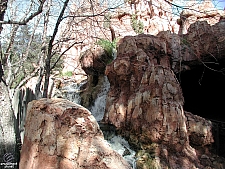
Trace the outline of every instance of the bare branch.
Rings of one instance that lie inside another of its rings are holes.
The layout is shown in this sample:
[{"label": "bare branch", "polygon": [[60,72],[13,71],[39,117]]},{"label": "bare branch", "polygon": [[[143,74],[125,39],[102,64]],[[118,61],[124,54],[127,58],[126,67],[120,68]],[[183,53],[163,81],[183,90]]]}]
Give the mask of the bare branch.
[{"label": "bare branch", "polygon": [[24,78],[15,88],[15,89],[19,89],[21,87],[33,77],[35,77],[37,74],[40,68],[40,67],[36,68],[30,75],[26,76],[26,78]]},{"label": "bare branch", "polygon": [[29,17],[26,18],[21,21],[15,21],[11,20],[5,21],[0,21],[0,24],[11,24],[22,25],[26,25],[28,22],[41,13],[42,13],[43,9],[43,6],[46,0],[44,0],[40,1],[42,0],[38,1],[40,2],[40,4],[36,12],[32,13]]},{"label": "bare branch", "polygon": [[76,44],[80,44],[84,42],[82,41],[80,42],[75,42],[64,51],[62,52],[54,64],[51,68],[51,70],[54,69],[54,68],[63,55],[69,50]]},{"label": "bare branch", "polygon": [[107,8],[104,10],[96,14],[92,13],[94,14],[86,15],[69,15],[62,18],[62,19],[69,18],[87,18],[99,16],[104,16],[105,12],[115,9],[116,9],[123,4],[120,4],[116,6],[111,8]]}]

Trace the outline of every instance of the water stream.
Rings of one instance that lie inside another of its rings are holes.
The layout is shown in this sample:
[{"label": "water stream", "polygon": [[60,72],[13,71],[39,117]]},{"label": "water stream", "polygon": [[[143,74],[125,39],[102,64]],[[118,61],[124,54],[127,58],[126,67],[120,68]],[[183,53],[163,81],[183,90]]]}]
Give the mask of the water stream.
[{"label": "water stream", "polygon": [[[110,83],[105,75],[103,85],[99,94],[98,94],[93,106],[90,109],[90,110],[92,114],[96,119],[99,123],[100,127],[104,134],[105,139],[106,139],[111,146],[111,148],[117,152],[135,169],[136,164],[135,155],[135,151],[130,148],[130,146],[126,140],[120,136],[116,135],[115,128],[112,126],[101,124],[100,122],[103,118],[105,110],[106,101],[107,93],[110,87]],[[79,94],[80,86],[82,85],[72,84],[63,88],[66,90],[65,95],[63,96],[69,100],[78,104],[80,103],[80,98]]]},{"label": "water stream", "polygon": [[98,122],[102,120],[104,115],[106,102],[107,93],[108,93],[110,86],[110,84],[107,78],[107,76],[105,76],[104,79],[103,84],[101,88],[101,90],[98,94],[93,106],[90,109],[90,110],[92,114],[96,119]]},{"label": "water stream", "polygon": [[74,82],[72,83],[70,83],[70,84],[63,87],[62,89],[63,97],[67,99],[72,102],[79,104],[80,104],[81,100],[80,93],[80,88],[84,83],[85,82],[81,83],[78,84]]}]

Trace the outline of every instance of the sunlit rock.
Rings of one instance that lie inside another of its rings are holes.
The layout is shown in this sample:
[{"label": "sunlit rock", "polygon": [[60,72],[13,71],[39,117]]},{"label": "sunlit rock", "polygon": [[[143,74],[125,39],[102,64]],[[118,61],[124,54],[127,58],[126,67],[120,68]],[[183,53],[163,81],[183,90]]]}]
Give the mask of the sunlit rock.
[{"label": "sunlit rock", "polygon": [[37,101],[33,101],[29,103],[26,120],[26,128],[24,142],[22,148],[20,163],[20,168],[25,169],[42,169],[47,168],[70,169],[93,169],[97,168],[106,169],[128,169],[132,167],[117,153],[110,148],[109,144],[105,141],[102,133],[95,119],[88,110],[83,107],[63,99],[42,99]]},{"label": "sunlit rock", "polygon": [[[140,35],[132,37],[130,36],[126,37],[119,42],[117,58],[110,64],[106,67],[106,71],[110,84],[110,89],[108,93],[105,114],[103,121],[116,126],[119,131],[123,136],[128,137],[130,142],[139,150],[137,154],[137,168],[166,168],[164,167],[185,169],[194,168],[203,168],[208,165],[202,162],[201,156],[204,154],[210,154],[206,145],[212,144],[213,140],[211,123],[204,119],[193,115],[189,113],[185,114],[183,108],[184,100],[182,91],[179,83],[173,71],[171,64],[171,55],[173,52],[170,47],[173,45],[165,45],[161,38],[162,36],[157,37],[149,35]],[[194,148],[192,145],[196,145]]]}]

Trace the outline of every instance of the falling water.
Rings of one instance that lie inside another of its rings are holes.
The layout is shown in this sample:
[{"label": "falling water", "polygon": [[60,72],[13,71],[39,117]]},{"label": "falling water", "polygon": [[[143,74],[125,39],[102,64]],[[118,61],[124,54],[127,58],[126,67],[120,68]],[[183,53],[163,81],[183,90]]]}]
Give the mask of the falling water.
[{"label": "falling water", "polygon": [[[99,123],[101,129],[102,129],[105,138],[109,143],[110,144],[112,149],[119,153],[133,168],[134,169],[136,168],[135,161],[135,151],[132,150],[126,140],[120,136],[117,136],[115,130],[112,126],[101,126],[100,122],[103,118],[105,110],[106,100],[107,94],[109,90],[110,86],[110,84],[106,76],[104,78],[103,87],[102,85],[101,90],[98,94],[93,106],[89,110]],[[79,104],[81,99],[79,95],[80,88],[83,84],[79,84],[73,83],[63,88],[64,97],[71,101],[76,103]]]},{"label": "falling water", "polygon": [[[135,155],[135,151],[133,151],[130,147],[128,143],[125,139],[120,136],[117,136],[115,132],[115,130],[113,130],[111,126],[101,127],[101,123],[100,126],[104,134],[105,139],[108,141],[111,146],[111,148],[117,152],[135,169],[136,164]],[[99,123],[102,120],[104,115],[106,102],[107,93],[108,93],[110,86],[110,84],[107,77],[105,75],[101,92],[98,94],[93,106],[90,109],[90,110],[92,114],[96,119]]]},{"label": "falling water", "polygon": [[113,150],[114,150],[120,154],[133,168],[134,169],[136,168],[135,151],[131,149],[129,144],[125,139],[120,136],[118,136],[114,135],[110,140],[107,140],[110,144]]},{"label": "falling water", "polygon": [[106,102],[107,93],[108,93],[110,86],[110,84],[108,80],[107,76],[104,77],[103,85],[101,89],[101,90],[97,96],[96,100],[95,100],[94,104],[90,109],[90,110],[92,114],[96,119],[98,122],[102,120],[104,115]]},{"label": "falling water", "polygon": [[62,88],[63,93],[63,97],[67,99],[72,102],[79,104],[80,104],[81,100],[80,93],[80,87],[84,84],[82,83],[72,83]]}]

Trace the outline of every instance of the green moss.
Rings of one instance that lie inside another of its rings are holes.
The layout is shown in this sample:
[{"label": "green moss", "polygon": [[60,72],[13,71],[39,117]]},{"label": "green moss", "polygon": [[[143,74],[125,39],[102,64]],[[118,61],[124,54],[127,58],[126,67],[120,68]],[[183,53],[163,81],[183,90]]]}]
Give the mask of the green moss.
[{"label": "green moss", "polygon": [[186,38],[181,38],[181,43],[185,45],[190,46],[190,44]]}]

